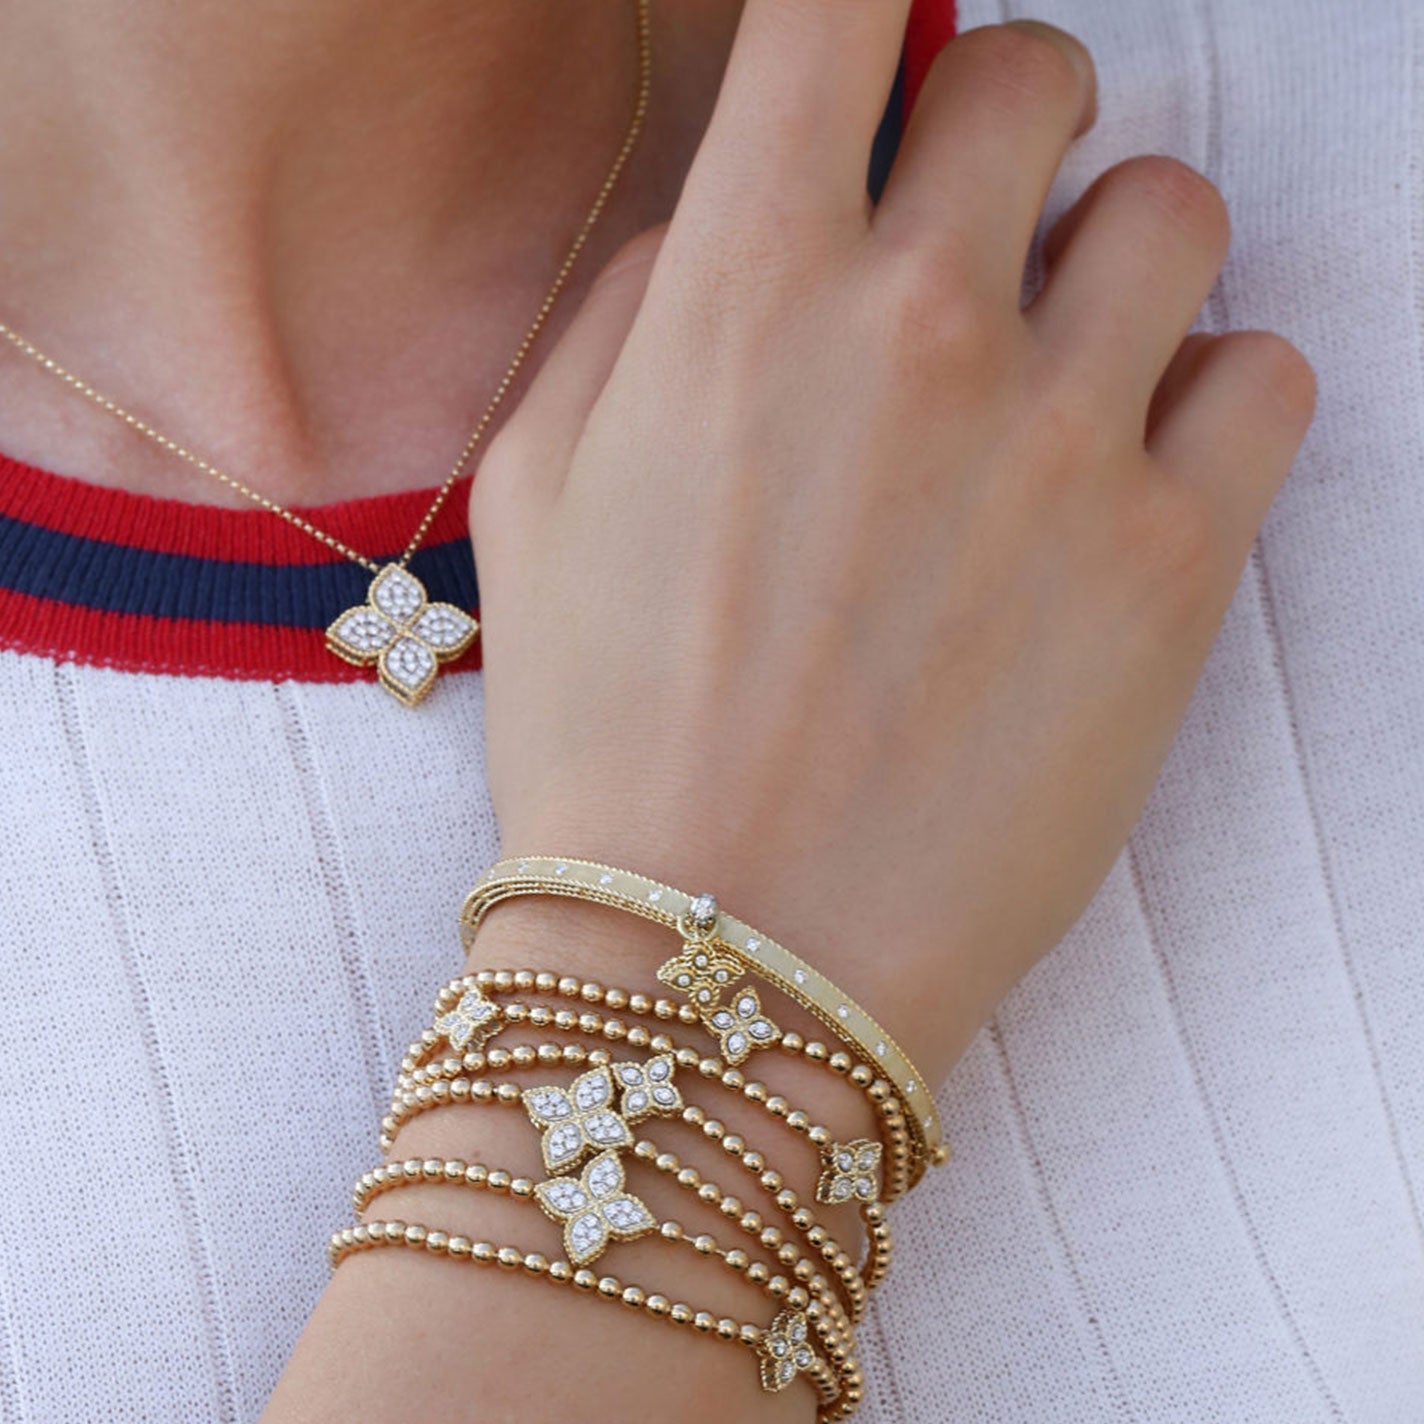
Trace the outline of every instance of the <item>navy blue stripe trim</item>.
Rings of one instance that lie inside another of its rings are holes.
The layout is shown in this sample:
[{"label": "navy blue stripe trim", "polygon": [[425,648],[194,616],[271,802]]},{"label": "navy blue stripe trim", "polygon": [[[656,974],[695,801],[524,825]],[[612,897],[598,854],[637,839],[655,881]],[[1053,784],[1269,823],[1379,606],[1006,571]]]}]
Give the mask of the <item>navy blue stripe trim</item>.
[{"label": "navy blue stripe trim", "polygon": [[[0,588],[44,599],[116,613],[323,630],[344,608],[363,602],[372,575],[351,562],[313,565],[271,565],[156,552],[58,532],[0,515]],[[419,550],[411,562],[412,572],[424,582],[431,598],[472,610],[478,607],[478,588],[469,540],[463,537]]]},{"label": "navy blue stripe trim", "polygon": [[903,62],[898,68],[891,93],[873,141],[867,185],[872,200],[878,202],[890,172],[900,141],[902,128],[904,73]]}]

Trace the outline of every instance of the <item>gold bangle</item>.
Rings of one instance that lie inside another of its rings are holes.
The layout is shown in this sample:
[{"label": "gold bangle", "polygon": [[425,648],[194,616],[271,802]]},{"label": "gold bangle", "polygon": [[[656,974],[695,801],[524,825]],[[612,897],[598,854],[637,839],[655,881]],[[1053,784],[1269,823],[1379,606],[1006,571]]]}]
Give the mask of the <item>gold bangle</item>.
[{"label": "gold bangle", "polygon": [[719,908],[710,895],[692,895],[625,870],[593,862],[557,857],[507,857],[488,869],[468,896],[461,912],[462,939],[469,952],[480,923],[491,906],[510,896],[541,893],[574,897],[619,908],[682,932],[689,947],[701,943],[726,954],[737,971],[758,976],[816,1015],[842,1039],[855,1046],[890,1079],[910,1114],[909,1119],[917,1150],[911,1165],[910,1186],[915,1184],[928,1166],[944,1162],[948,1155],[931,1089],[892,1036],[872,1016],[813,967],[776,942]]}]

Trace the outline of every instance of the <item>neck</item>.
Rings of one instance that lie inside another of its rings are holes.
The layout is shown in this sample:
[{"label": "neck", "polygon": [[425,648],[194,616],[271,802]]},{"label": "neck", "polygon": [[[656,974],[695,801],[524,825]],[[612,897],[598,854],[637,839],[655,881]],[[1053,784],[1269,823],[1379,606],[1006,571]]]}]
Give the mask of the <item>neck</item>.
[{"label": "neck", "polygon": [[[299,504],[438,483],[454,461],[600,184],[630,120],[638,80],[634,0],[588,6],[567,0],[404,0],[250,0],[239,7],[213,0],[94,0],[83,6],[14,0],[0,10],[0,317],[109,397],[270,497]],[[666,214],[710,106],[735,19],[735,0],[670,0],[653,16],[657,82],[648,129],[545,340],[577,304],[580,286],[622,239]],[[89,404],[7,346],[0,353],[0,450],[52,469],[196,500],[231,502],[224,489]]]}]

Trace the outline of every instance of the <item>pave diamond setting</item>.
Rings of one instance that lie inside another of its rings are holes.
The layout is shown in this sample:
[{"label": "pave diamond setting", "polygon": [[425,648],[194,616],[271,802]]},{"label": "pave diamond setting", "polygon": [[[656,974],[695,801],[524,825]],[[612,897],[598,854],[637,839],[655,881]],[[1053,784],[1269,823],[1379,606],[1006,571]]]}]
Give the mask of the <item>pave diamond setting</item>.
[{"label": "pave diamond setting", "polygon": [[346,610],[325,630],[328,649],[343,660],[358,666],[376,665],[381,685],[406,706],[415,706],[426,696],[433,685],[441,663],[455,659],[468,650],[479,633],[478,621],[452,604],[428,601],[423,583],[400,564],[389,564],[380,570],[371,583],[365,604]]},{"label": "pave diamond setting", "polygon": [[811,1372],[820,1362],[809,1343],[809,1321],[805,1312],[788,1310],[780,1312],[763,1333],[758,1343],[762,1386],[769,1392],[778,1392],[789,1386],[799,1373]]},{"label": "pave diamond setting", "polygon": [[758,993],[755,989],[746,988],[737,992],[729,1005],[702,1012],[703,1025],[718,1039],[721,1056],[734,1067],[744,1061],[754,1049],[771,1047],[780,1039],[780,1031],[772,1021],[763,1014]]},{"label": "pave diamond setting", "polygon": [[543,1130],[541,1148],[545,1167],[551,1174],[560,1172],[580,1160],[587,1151],[619,1150],[633,1146],[633,1136],[622,1116],[612,1109],[614,1083],[609,1067],[600,1067],[581,1074],[567,1089],[551,1085],[532,1088],[523,1092],[522,1100],[533,1125]]},{"label": "pave diamond setting", "polygon": [[822,1149],[822,1172],[816,1188],[816,1200],[828,1204],[840,1204],[855,1201],[868,1204],[878,1198],[880,1187],[880,1171],[883,1154],[882,1144],[868,1139],[856,1139],[846,1143],[832,1143]]},{"label": "pave diamond setting", "polygon": [[620,1112],[626,1123],[632,1124],[654,1115],[668,1115],[681,1112],[684,1105],[679,1091],[674,1082],[675,1062],[671,1054],[659,1054],[643,1062],[622,1062],[612,1065],[614,1078],[623,1091]]},{"label": "pave diamond setting", "polygon": [[564,1224],[564,1242],[569,1262],[581,1267],[597,1258],[612,1240],[629,1240],[652,1231],[658,1224],[643,1200],[626,1191],[624,1169],[615,1151],[604,1151],[590,1161],[578,1177],[555,1177],[534,1186],[535,1197],[548,1216]]},{"label": "pave diamond setting", "polygon": [[502,1020],[497,1006],[487,998],[479,988],[475,987],[465,991],[451,1011],[436,1019],[434,1026],[454,1050],[462,1053],[472,1048],[477,1049],[502,1028]]}]

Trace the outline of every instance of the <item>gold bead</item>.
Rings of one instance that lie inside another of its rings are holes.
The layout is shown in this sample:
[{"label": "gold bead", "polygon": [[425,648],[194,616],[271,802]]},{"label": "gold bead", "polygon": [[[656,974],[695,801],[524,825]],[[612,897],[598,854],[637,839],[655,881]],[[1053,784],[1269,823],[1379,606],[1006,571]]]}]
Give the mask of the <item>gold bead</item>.
[{"label": "gold bead", "polygon": [[549,1269],[549,1261],[542,1253],[532,1252],[525,1255],[523,1261],[523,1268],[526,1273],[532,1276],[540,1276],[546,1274]]},{"label": "gold bead", "polygon": [[586,1292],[594,1290],[598,1283],[598,1277],[594,1271],[583,1268],[574,1272],[572,1283],[575,1289]]},{"label": "gold bead", "polygon": [[738,1338],[739,1330],[738,1322],[729,1317],[722,1317],[717,1322],[717,1334],[721,1339],[730,1341]]},{"label": "gold bead", "polygon": [[636,1285],[629,1285],[622,1291],[622,1303],[630,1308],[639,1309],[644,1307],[647,1299],[646,1295],[642,1288]]},{"label": "gold bead", "polygon": [[717,1326],[717,1317],[710,1312],[703,1310],[698,1310],[694,1316],[692,1322],[694,1329],[700,1333],[706,1334],[713,1333]]},{"label": "gold bead", "polygon": [[471,1247],[470,1239],[462,1235],[451,1235],[448,1240],[446,1250],[448,1255],[453,1258],[460,1259],[466,1258],[470,1255]]},{"label": "gold bead", "polygon": [[597,1288],[600,1295],[609,1299],[618,1299],[622,1293],[622,1283],[617,1277],[605,1276],[599,1279]]},{"label": "gold bead", "polygon": [[665,1317],[670,1313],[671,1303],[665,1295],[658,1293],[647,1296],[644,1309],[651,1315],[657,1317]]},{"label": "gold bead", "polygon": [[693,1310],[686,1304],[680,1302],[672,1305],[670,1312],[670,1317],[676,1324],[690,1324],[694,1316]]}]

